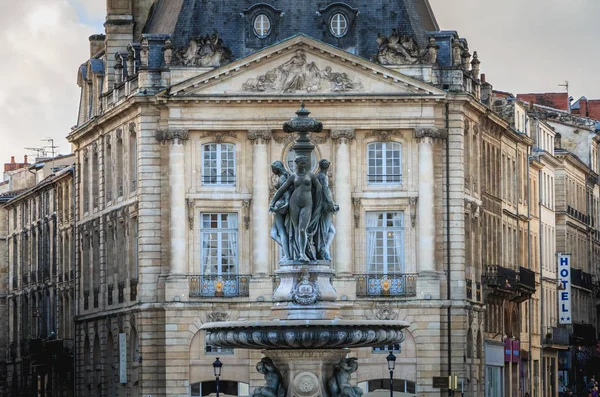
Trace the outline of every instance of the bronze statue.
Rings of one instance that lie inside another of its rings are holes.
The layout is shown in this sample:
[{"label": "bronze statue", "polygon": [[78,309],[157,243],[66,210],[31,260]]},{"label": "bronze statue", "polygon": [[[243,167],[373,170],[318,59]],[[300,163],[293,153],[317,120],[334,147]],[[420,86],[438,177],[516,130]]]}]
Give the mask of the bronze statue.
[{"label": "bronze statue", "polygon": [[309,171],[309,159],[305,156],[299,156],[295,159],[296,167],[296,172],[289,177],[276,193],[270,204],[270,212],[275,212],[277,202],[283,197],[286,192],[291,192],[289,203],[288,215],[289,219],[288,226],[289,248],[290,254],[289,259],[305,262],[317,259],[316,251],[313,241],[321,216],[322,206],[322,189],[321,184],[315,175]]},{"label": "bronze statue", "polygon": [[330,397],[361,397],[363,393],[362,389],[356,386],[352,386],[350,382],[351,374],[358,369],[357,358],[342,358],[334,368],[334,373],[329,379],[327,384],[330,395]]},{"label": "bronze statue", "polygon": [[333,241],[336,231],[333,222],[333,215],[339,211],[339,206],[333,201],[331,192],[329,188],[329,183],[327,173],[331,163],[326,159],[322,159],[319,163],[319,172],[316,176],[322,187],[322,196],[323,200],[321,216],[315,237],[315,245],[317,248],[317,258],[324,260],[331,260],[330,247]]},{"label": "bronze statue", "polygon": [[[286,191],[283,195],[273,206],[272,211],[274,215],[274,222],[271,231],[271,237],[282,248],[282,257],[281,261],[286,261],[290,258],[289,247],[289,238],[287,230],[286,220],[290,220],[287,216],[289,206],[290,192]],[[289,178],[289,174],[281,161],[274,161],[271,166],[272,172],[279,178],[274,188],[280,189]]]},{"label": "bronze statue", "polygon": [[251,397],[286,397],[286,389],[283,383],[283,377],[270,358],[264,357],[257,363],[256,368],[258,372],[264,375],[266,382],[264,386],[256,388],[251,395]]}]

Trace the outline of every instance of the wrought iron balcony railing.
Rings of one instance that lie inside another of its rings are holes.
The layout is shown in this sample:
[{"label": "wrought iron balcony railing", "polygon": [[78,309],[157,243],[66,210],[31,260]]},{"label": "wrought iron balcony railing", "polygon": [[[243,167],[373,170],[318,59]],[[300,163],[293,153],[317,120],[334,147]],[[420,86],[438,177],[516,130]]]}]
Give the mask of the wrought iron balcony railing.
[{"label": "wrought iron balcony railing", "polygon": [[384,296],[407,297],[416,296],[416,284],[417,274],[374,274],[355,275],[357,288],[357,296],[363,297],[368,296]]},{"label": "wrought iron balcony railing", "polygon": [[245,297],[249,296],[249,285],[250,275],[241,275],[233,274],[231,275],[215,275],[193,276],[189,278],[190,297]]},{"label": "wrought iron balcony railing", "polygon": [[592,290],[594,289],[594,283],[592,275],[581,270],[582,269],[577,269],[573,268],[571,271],[571,281],[573,285],[587,289]]}]

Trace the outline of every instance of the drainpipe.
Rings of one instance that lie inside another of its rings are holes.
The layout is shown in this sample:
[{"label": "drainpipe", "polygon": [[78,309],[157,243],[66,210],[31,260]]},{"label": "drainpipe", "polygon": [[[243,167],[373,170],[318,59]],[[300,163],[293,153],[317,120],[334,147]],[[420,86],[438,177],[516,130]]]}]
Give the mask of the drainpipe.
[{"label": "drainpipe", "polygon": [[[70,241],[71,241],[71,261],[70,259],[71,268],[75,267],[75,271],[73,272],[75,284],[73,298],[70,303],[74,306],[73,331],[73,395],[77,396],[77,384],[78,372],[77,359],[78,345],[77,318],[79,314],[79,281],[77,269],[77,257],[76,255],[78,242],[77,227],[78,204],[76,199],[77,197],[77,163],[73,166],[72,177],[72,195],[73,229]],[[72,212],[70,208],[68,212]]]},{"label": "drainpipe", "polygon": [[[451,297],[451,281],[450,240],[450,171],[449,173],[450,166],[449,155],[450,157],[449,140],[449,104],[446,102],[445,107],[446,112],[445,121],[447,133],[446,146],[446,201],[446,233],[447,277],[447,294],[448,306],[447,310],[448,326],[447,340],[448,370],[448,376],[452,376],[452,325],[452,317],[451,308],[452,304]],[[447,395],[452,396],[453,394],[451,390],[449,390]]]},{"label": "drainpipe", "polygon": [[[530,201],[531,195],[530,172],[530,160],[532,159],[528,152],[527,157],[527,173],[526,177],[527,181],[527,212],[528,222],[527,226],[528,248],[528,256],[527,260],[528,264],[528,268],[531,270],[532,266],[531,259],[531,205]],[[532,300],[531,296],[529,300],[530,310],[528,331],[529,345],[529,360],[531,364],[533,362],[532,349],[533,335],[533,316],[531,312],[532,304]],[[533,392],[533,388],[531,384],[529,390],[531,395]],[[533,378],[534,377],[530,376],[530,383],[533,383]],[[529,153],[529,146],[527,149]]]},{"label": "drainpipe", "polygon": [[542,313],[541,317],[540,332],[540,352],[541,374],[541,395],[545,395],[545,376],[544,353],[544,345],[543,341],[544,335],[545,321],[544,317],[545,311],[545,306],[543,282],[543,251],[542,247],[543,235],[543,230],[541,218],[542,200],[542,171],[541,168],[538,172],[538,204],[539,226],[539,239],[540,243],[539,247],[540,269],[539,284],[540,282],[540,313]]}]

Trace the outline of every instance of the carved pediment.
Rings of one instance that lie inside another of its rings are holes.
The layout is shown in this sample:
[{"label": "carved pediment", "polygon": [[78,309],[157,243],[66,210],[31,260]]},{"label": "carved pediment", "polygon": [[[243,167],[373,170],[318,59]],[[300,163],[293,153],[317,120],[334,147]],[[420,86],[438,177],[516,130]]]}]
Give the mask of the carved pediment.
[{"label": "carved pediment", "polygon": [[299,95],[375,95],[426,95],[444,97],[445,92],[425,83],[325,44],[307,36],[299,35],[225,66],[186,80],[171,87],[168,95],[174,97],[202,97],[222,95],[248,96]]}]

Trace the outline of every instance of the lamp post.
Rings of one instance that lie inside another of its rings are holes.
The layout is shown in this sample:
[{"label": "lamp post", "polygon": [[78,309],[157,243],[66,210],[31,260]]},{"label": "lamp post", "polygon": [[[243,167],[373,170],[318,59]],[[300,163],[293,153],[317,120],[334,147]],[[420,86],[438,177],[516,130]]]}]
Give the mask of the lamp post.
[{"label": "lamp post", "polygon": [[214,375],[216,379],[216,397],[219,397],[219,382],[221,374],[222,362],[221,363],[218,357],[217,357],[213,364]]},{"label": "lamp post", "polygon": [[388,368],[390,373],[390,397],[393,397],[393,374],[395,367],[396,356],[391,352],[390,352],[388,356],[386,358],[388,364]]}]

